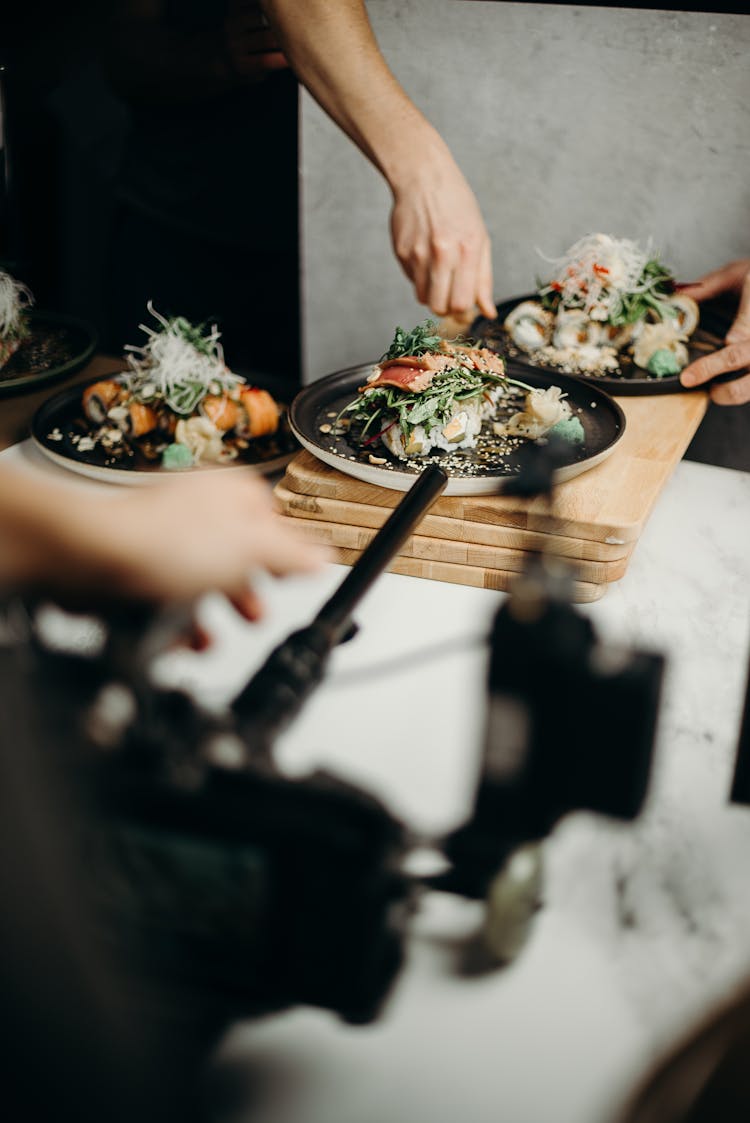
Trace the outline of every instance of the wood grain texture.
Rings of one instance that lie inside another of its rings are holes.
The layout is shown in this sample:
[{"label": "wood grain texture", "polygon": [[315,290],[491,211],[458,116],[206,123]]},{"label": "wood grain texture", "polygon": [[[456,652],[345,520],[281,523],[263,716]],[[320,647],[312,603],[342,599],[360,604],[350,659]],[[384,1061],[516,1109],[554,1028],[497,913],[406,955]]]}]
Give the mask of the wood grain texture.
[{"label": "wood grain texture", "polygon": [[[665,483],[690,442],[707,408],[708,396],[703,391],[680,394],[618,399],[626,415],[626,431],[609,459],[584,474],[556,487],[552,512],[545,499],[525,500],[510,496],[440,497],[427,518],[444,518],[466,524],[479,524],[591,542],[604,546],[624,547],[637,540]],[[358,481],[302,451],[288,467],[284,482],[285,489],[300,495],[357,505],[391,508],[398,504],[404,493]],[[485,530],[474,532],[463,529],[458,540],[519,548],[542,549],[542,541],[488,541]],[[332,510],[327,514],[308,515],[367,526],[342,509],[342,519],[333,518]],[[445,538],[447,533],[425,528],[426,534]],[[592,560],[615,560],[609,553]]]},{"label": "wood grain texture", "polygon": [[[411,536],[400,549],[399,556],[408,557],[428,562],[443,562],[511,573],[522,571],[530,551],[454,541],[419,534]],[[360,526],[303,518],[296,521],[296,527],[304,536],[338,550],[353,550],[359,552],[365,549],[378,530]],[[606,584],[619,579],[624,575],[634,544],[631,544],[627,555],[615,561],[605,562],[568,559],[578,580],[591,583]],[[287,518],[295,518],[292,513]]]},{"label": "wood grain texture", "polygon": [[[439,499],[420,525],[420,532],[436,538],[502,548],[551,552],[563,556],[595,561],[615,561],[629,555],[634,544],[619,540],[609,543],[576,538],[492,523],[482,523],[434,513],[441,503]],[[302,485],[295,471],[297,460],[288,466],[286,474],[275,490],[280,508],[287,514],[307,519],[317,519],[341,524],[375,528],[381,526],[390,513],[390,507],[327,498],[291,489]]]},{"label": "wood grain texture", "polygon": [[[390,572],[410,576],[466,585],[500,591],[508,591],[514,580],[519,576],[516,572],[436,561],[431,561],[400,555],[386,568]],[[603,597],[608,585],[580,581],[573,581],[572,598],[576,603],[587,603]],[[340,548],[336,548],[334,560],[342,564],[353,565],[361,555],[360,551]]]},{"label": "wood grain texture", "polygon": [[[389,568],[395,573],[506,591],[530,553],[546,550],[575,562],[574,599],[581,604],[601,598],[609,584],[623,577],[635,545],[661,490],[691,440],[707,408],[707,394],[699,393],[620,399],[627,418],[626,432],[609,460],[555,489],[553,510],[545,500],[498,496],[439,497]],[[337,561],[352,565],[403,496],[403,492],[367,484],[342,473],[303,450],[288,466],[284,478],[275,488],[276,502],[284,517],[297,520],[297,528],[309,538],[332,547]]]}]

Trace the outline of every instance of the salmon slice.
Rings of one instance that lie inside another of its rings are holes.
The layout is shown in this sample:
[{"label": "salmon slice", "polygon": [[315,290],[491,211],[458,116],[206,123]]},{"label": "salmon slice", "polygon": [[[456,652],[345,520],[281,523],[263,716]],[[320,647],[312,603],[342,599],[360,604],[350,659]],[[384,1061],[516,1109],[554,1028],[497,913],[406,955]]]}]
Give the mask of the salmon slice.
[{"label": "salmon slice", "polygon": [[124,389],[121,383],[113,379],[107,379],[92,384],[84,389],[82,396],[82,403],[84,412],[88,419],[97,424],[103,423],[110,408],[114,406],[123,394]]},{"label": "salmon slice", "polygon": [[214,425],[219,430],[225,432],[235,427],[240,415],[240,408],[237,402],[232,399],[226,394],[222,395],[208,395],[203,399],[202,408],[203,413]]},{"label": "salmon slice", "polygon": [[255,387],[245,387],[240,390],[240,413],[237,424],[237,431],[239,435],[254,438],[272,434],[278,429],[280,412],[279,406],[268,391]]},{"label": "salmon slice", "polygon": [[130,436],[137,438],[153,431],[158,426],[158,417],[156,411],[144,403],[133,401],[128,405],[128,415],[125,422],[126,428]]}]

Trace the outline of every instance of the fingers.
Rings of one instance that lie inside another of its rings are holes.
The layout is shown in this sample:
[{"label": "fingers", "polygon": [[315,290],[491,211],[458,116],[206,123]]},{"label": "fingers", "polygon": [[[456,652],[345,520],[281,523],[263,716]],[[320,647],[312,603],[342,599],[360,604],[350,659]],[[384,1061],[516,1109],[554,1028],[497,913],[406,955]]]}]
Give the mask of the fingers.
[{"label": "fingers", "polygon": [[493,277],[490,239],[486,239],[481,255],[476,287],[476,301],[482,314],[488,319],[497,319],[497,309],[494,302],[493,289]]},{"label": "fingers", "polygon": [[443,242],[435,242],[431,256],[427,261],[413,269],[412,277],[417,298],[439,316],[464,314],[478,306],[483,315],[491,319],[495,318],[497,314],[492,294],[492,274],[490,245],[486,241],[477,252],[462,242],[453,247]]},{"label": "fingers", "polygon": [[201,624],[194,620],[185,639],[186,644],[190,650],[199,653],[207,650],[211,647],[212,641],[211,633]]},{"label": "fingers", "polygon": [[441,316],[464,314],[478,305],[482,314],[492,319],[497,315],[492,293],[492,269],[489,239],[485,237],[474,241],[460,240],[453,244],[440,240],[433,241],[433,251],[426,270],[428,278],[427,301],[432,311]]},{"label": "fingers", "polygon": [[413,283],[417,299],[439,316],[465,314],[478,306],[484,315],[494,319],[496,313],[492,290],[493,285],[490,240],[474,199],[461,177],[458,182],[459,195],[447,209],[430,194],[434,186],[423,196],[418,192],[397,194],[391,216],[391,234],[396,255],[407,276]]},{"label": "fingers", "polygon": [[750,373],[745,373],[750,364],[750,259],[742,259],[730,263],[705,275],[693,284],[677,286],[679,290],[699,301],[703,301],[731,292],[738,292],[740,296],[738,308],[734,321],[726,336],[727,346],[694,362],[683,370],[680,377],[683,385],[687,387],[699,386],[725,375],[740,372],[738,376],[730,380],[710,385],[710,398],[718,405],[739,405],[750,401]]},{"label": "fingers", "polygon": [[477,302],[477,284],[482,246],[469,244],[461,242],[458,247],[458,259],[453,272],[445,313],[456,314],[464,313],[475,306]]},{"label": "fingers", "polygon": [[750,373],[733,381],[720,384],[711,388],[710,393],[711,400],[718,405],[729,406],[736,406],[750,402]]},{"label": "fingers", "polygon": [[726,336],[726,341],[731,344],[750,339],[750,270],[744,276],[742,286],[739,307],[734,321]]},{"label": "fingers", "polygon": [[252,588],[248,587],[242,589],[237,593],[229,597],[230,602],[238,613],[245,619],[251,622],[254,622],[262,618],[264,609],[262,601]]},{"label": "fingers", "polygon": [[750,269],[750,259],[741,259],[727,264],[706,274],[694,282],[676,285],[676,289],[692,297],[699,302],[713,298],[726,292],[737,291],[741,289]]},{"label": "fingers", "polygon": [[187,479],[166,481],[142,493],[138,492],[121,500],[108,517],[115,527],[107,536],[107,565],[115,567],[122,590],[154,600],[189,599],[211,590],[222,592],[232,598],[239,612],[248,619],[257,619],[263,609],[260,600],[248,586],[248,575],[261,569],[277,576],[310,572],[328,560],[328,553],[285,524],[274,510],[270,486],[251,475],[239,470],[227,476],[201,475]]},{"label": "fingers", "polygon": [[[735,371],[741,371],[750,365],[750,338],[740,342],[734,343],[711,354],[702,357],[685,368],[681,373],[680,380],[683,386],[690,387],[700,386],[721,375]],[[750,379],[742,378],[712,388],[711,399],[721,404],[739,404],[748,398],[741,396],[747,391],[743,384]]]},{"label": "fingers", "polygon": [[449,311],[454,278],[456,247],[441,239],[434,239],[432,246],[432,250],[427,270],[428,280],[427,302],[432,311],[439,315],[444,315]]},{"label": "fingers", "polygon": [[273,514],[263,528],[259,528],[254,543],[257,563],[274,576],[281,576],[305,573],[313,571],[332,558],[329,551],[305,538],[299,532],[295,532],[285,524],[280,516]]}]

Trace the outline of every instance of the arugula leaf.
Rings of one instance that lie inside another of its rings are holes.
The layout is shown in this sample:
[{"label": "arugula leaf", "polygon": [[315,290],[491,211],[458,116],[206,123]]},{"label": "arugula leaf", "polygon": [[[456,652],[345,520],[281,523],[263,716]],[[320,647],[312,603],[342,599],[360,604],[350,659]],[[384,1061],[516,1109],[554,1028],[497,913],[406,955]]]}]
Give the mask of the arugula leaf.
[{"label": "arugula leaf", "polygon": [[434,398],[426,397],[422,401],[417,403],[412,409],[409,414],[409,421],[410,425],[415,426],[423,422],[434,415],[438,407],[438,400]]},{"label": "arugula leaf", "polygon": [[405,356],[418,355],[433,351],[439,350],[442,339],[438,332],[438,324],[434,321],[428,319],[408,332],[399,326],[395,329],[394,338],[388,350],[381,358],[380,362]]}]

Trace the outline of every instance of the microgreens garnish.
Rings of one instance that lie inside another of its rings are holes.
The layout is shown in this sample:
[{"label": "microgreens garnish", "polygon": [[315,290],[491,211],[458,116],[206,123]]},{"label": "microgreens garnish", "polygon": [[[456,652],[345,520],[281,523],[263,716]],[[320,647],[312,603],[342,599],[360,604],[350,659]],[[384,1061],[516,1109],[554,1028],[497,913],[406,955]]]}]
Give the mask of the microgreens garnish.
[{"label": "microgreens garnish", "polygon": [[155,396],[161,398],[173,412],[186,416],[192,414],[201,400],[209,393],[226,393],[243,381],[226,367],[220,341],[220,333],[214,324],[209,330],[205,324],[195,326],[183,317],[167,318],[156,312],[149,301],[147,308],[161,326],[157,329],[139,325],[148,337],[147,343],[141,347],[126,344],[130,369],[130,389],[136,397],[146,400]]},{"label": "microgreens garnish", "polygon": [[547,310],[557,314],[559,309],[583,309],[592,319],[604,321],[616,327],[634,323],[655,311],[661,319],[678,313],[667,303],[674,290],[674,282],[670,272],[651,251],[650,246],[644,249],[635,242],[602,234],[589,234],[580,239],[559,259],[548,259],[557,269],[546,282],[537,277],[537,291],[541,304]]},{"label": "microgreens garnish", "polygon": [[395,329],[394,337],[388,350],[382,357],[380,362],[406,356],[416,356],[430,352],[439,351],[442,339],[438,331],[438,326],[436,322],[428,319],[415,327],[409,332],[405,332],[400,326]]}]

